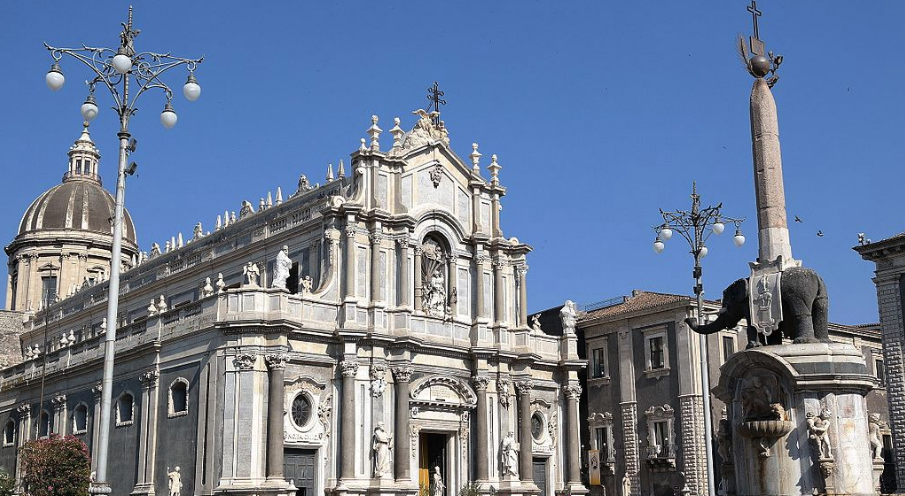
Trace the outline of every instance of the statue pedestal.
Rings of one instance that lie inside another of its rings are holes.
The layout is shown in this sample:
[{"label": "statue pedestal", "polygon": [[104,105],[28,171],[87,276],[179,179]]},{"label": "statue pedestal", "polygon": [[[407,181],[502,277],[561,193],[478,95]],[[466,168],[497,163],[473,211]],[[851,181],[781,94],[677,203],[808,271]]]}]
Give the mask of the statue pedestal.
[{"label": "statue pedestal", "polygon": [[868,420],[865,396],[876,384],[876,379],[869,374],[860,351],[850,345],[834,343],[764,346],[736,353],[721,368],[721,379],[713,392],[727,405],[730,436],[721,439],[721,449],[732,453],[733,473],[724,474],[727,484],[737,495],[840,494],[863,495],[874,493],[872,452],[868,432]]}]

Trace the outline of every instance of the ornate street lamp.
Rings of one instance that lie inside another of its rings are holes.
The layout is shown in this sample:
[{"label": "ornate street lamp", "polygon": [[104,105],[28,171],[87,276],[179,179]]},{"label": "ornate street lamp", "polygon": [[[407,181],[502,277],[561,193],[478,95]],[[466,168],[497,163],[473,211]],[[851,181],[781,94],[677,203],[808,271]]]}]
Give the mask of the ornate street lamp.
[{"label": "ornate street lamp", "polygon": [[[118,135],[120,144],[113,227],[111,269],[108,291],[107,328],[105,341],[100,428],[96,454],[96,476],[89,489],[90,494],[107,494],[111,492],[107,474],[109,438],[111,419],[113,366],[116,340],[122,233],[126,168],[129,154],[135,151],[135,140],[130,141],[129,120],[137,110],[134,102],[149,89],[163,90],[166,100],[160,119],[163,126],[168,129],[175,125],[177,118],[172,106],[173,91],[159,78],[167,71],[178,66],[185,66],[190,73],[182,90],[187,100],[194,101],[200,96],[201,88],[194,76],[194,71],[204,58],[194,59],[179,58],[166,53],[136,52],[132,43],[140,31],[132,28],[132,6],[129,7],[128,23],[122,23],[121,44],[117,49],[83,46],[79,48],[59,48],[44,44],[55,60],[45,79],[47,86],[55,92],[66,83],[59,62],[64,55],[70,56],[87,66],[95,75],[88,83],[90,93],[81,107],[82,117],[87,121],[93,120],[99,112],[93,92],[98,84],[109,89],[120,124]],[[137,89],[129,88],[133,83]]]},{"label": "ornate street lamp", "polygon": [[[656,237],[653,247],[657,255],[665,249],[665,242],[673,236],[674,232],[680,234],[688,243],[695,262],[693,273],[695,280],[694,292],[697,299],[697,319],[699,325],[703,325],[703,293],[701,259],[708,254],[706,243],[711,234],[719,235],[724,232],[726,223],[733,223],[736,229],[733,241],[736,247],[740,247],[746,242],[739,226],[745,220],[727,217],[721,213],[722,203],[701,209],[700,198],[696,191],[696,183],[693,182],[692,207],[690,211],[666,211],[659,209],[664,223],[654,227]],[[708,487],[711,491],[715,490],[712,445],[712,427],[709,378],[709,365],[706,336],[702,334],[698,336],[701,355],[700,367],[702,387],[704,428]]]}]

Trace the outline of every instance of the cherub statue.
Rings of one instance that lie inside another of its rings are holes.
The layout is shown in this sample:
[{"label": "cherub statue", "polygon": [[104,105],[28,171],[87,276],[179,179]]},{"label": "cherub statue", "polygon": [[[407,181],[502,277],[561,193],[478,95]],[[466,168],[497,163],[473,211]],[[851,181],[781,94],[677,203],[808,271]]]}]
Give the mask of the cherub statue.
[{"label": "cherub statue", "polygon": [[808,425],[809,435],[812,445],[820,459],[832,459],[832,452],[828,432],[831,412],[825,408],[817,417],[813,412],[806,413],[806,421]]}]

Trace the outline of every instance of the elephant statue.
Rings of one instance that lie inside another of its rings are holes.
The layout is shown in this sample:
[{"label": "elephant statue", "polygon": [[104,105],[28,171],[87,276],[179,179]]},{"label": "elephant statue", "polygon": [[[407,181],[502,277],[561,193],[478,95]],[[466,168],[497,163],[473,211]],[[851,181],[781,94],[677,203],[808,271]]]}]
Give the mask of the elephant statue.
[{"label": "elephant statue", "polygon": [[783,270],[781,277],[781,303],[783,310],[783,319],[776,330],[762,342],[759,338],[757,329],[750,325],[751,320],[749,304],[749,284],[747,278],[738,279],[724,290],[720,314],[715,321],[700,326],[694,318],[685,319],[686,324],[698,334],[710,334],[736,326],[742,318],[749,323],[747,329],[748,349],[765,344],[770,345],[781,344],[783,335],[796,343],[830,342],[827,326],[828,298],[824,281],[813,269],[794,267]]}]

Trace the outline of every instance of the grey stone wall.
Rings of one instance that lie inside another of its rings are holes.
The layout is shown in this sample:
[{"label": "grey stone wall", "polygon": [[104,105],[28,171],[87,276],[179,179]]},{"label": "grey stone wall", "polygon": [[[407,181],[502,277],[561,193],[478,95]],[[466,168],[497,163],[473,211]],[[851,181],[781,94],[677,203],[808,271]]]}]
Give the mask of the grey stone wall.
[{"label": "grey stone wall", "polygon": [[[198,362],[173,368],[161,370],[159,382],[159,392],[157,410],[157,433],[154,488],[157,494],[167,494],[167,473],[180,466],[181,480],[184,488],[195,488],[195,461],[197,457],[197,436],[199,409],[199,391],[203,385],[200,382],[200,368]],[[188,396],[188,413],[180,416],[170,416],[169,392],[171,385],[178,377],[189,381]]]},{"label": "grey stone wall", "polygon": [[[112,393],[113,405],[111,419],[110,441],[109,445],[108,478],[113,494],[130,494],[135,485],[137,474],[137,464],[141,423],[148,421],[141,416],[143,404],[142,386],[138,378],[130,378],[114,382]],[[122,393],[126,391],[130,392],[134,398],[133,419],[133,424],[117,426],[117,403]]]},{"label": "grey stone wall", "polygon": [[4,310],[0,310],[0,366],[5,366],[17,364],[22,361],[21,344],[19,336],[24,330],[23,321],[24,313],[20,312]]}]

